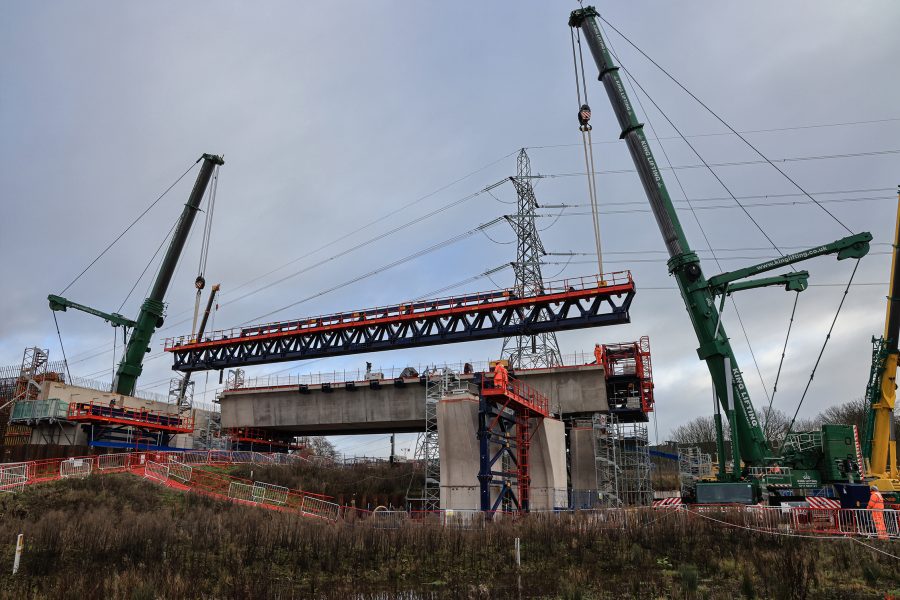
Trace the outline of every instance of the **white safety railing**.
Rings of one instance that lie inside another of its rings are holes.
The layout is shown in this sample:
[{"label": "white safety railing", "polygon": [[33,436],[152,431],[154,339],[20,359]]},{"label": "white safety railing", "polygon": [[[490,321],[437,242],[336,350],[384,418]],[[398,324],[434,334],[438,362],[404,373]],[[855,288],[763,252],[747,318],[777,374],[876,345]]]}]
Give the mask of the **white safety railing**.
[{"label": "white safety railing", "polygon": [[249,451],[231,451],[230,454],[230,458],[229,462],[236,463],[253,463],[254,455],[259,453]]},{"label": "white safety railing", "polygon": [[254,451],[250,453],[250,462],[257,464],[271,464],[275,462],[274,458],[270,455]]},{"label": "white safety railing", "polygon": [[186,484],[191,480],[193,468],[190,466],[177,462],[171,462],[168,466],[169,472],[168,474],[171,479],[174,479]]},{"label": "white safety railing", "polygon": [[187,451],[180,453],[180,456],[176,457],[179,463],[193,465],[196,464],[208,464],[211,460],[210,452],[206,451]]},{"label": "white safety railing", "polygon": [[127,453],[118,453],[114,454],[109,454],[99,455],[96,457],[97,463],[97,469],[104,472],[121,471],[127,470],[130,463],[131,454]]},{"label": "white safety railing", "polygon": [[[488,513],[483,511],[475,510],[444,510],[442,513],[442,524],[446,527],[461,529],[480,529],[485,527]],[[502,513],[495,513],[491,515],[492,519],[496,520],[502,517]]]},{"label": "white safety railing", "polygon": [[158,462],[148,460],[145,464],[144,473],[144,477],[162,482],[166,482],[169,477],[169,466]]},{"label": "white safety railing", "polygon": [[332,521],[336,521],[340,515],[340,507],[338,504],[309,496],[304,496],[301,505],[301,513],[305,515],[317,517]]},{"label": "white safety railing", "polygon": [[400,527],[411,519],[408,512],[400,510],[387,510],[383,506],[375,509],[370,517],[373,525],[377,528],[391,529]]},{"label": "white safety railing", "polygon": [[252,496],[254,501],[259,503],[283,505],[287,503],[289,492],[289,488],[272,484],[260,482],[254,482],[252,489]]},{"label": "white safety railing", "polygon": [[232,499],[249,502],[255,502],[253,494],[253,486],[251,485],[238,482],[232,482],[229,484],[228,497]]},{"label": "white safety railing", "polygon": [[0,465],[0,492],[4,492],[11,493],[21,491],[28,482],[27,470],[28,465],[24,463],[16,464]]},{"label": "white safety railing", "polygon": [[93,461],[91,458],[71,458],[60,462],[60,478],[86,477],[91,474]]},{"label": "white safety railing", "polygon": [[900,512],[893,510],[882,510],[849,509],[840,511],[837,519],[839,531],[844,534],[857,535],[869,537],[895,539],[900,538]]}]

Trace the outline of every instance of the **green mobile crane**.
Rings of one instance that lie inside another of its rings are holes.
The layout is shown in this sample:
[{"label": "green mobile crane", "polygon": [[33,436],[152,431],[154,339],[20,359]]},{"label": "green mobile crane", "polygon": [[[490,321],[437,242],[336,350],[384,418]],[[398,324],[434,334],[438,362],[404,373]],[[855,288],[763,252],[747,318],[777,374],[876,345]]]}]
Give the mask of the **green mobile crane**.
[{"label": "green mobile crane", "polygon": [[[699,502],[735,502],[754,503],[766,492],[775,501],[786,490],[814,489],[833,484],[850,484],[859,481],[859,443],[853,427],[827,424],[819,431],[791,435],[777,457],[770,448],[749,394],[721,319],[725,298],[735,292],[770,286],[782,286],[789,291],[801,291],[807,288],[809,274],[805,271],[752,279],[748,278],[821,255],[836,254],[838,260],[858,259],[867,254],[872,236],[865,232],[749,267],[705,278],[698,256],[689,245],[655,159],[627,93],[597,21],[599,15],[593,6],[571,12],[569,26],[580,30],[599,69],[599,80],[603,83],[647,196],[670,257],[667,264],[670,274],[675,278],[699,342],[698,356],[707,363],[718,402],[716,415],[719,470],[715,481],[697,484],[694,499]],[[724,410],[730,427],[733,467],[728,473],[721,415]],[[578,115],[583,127],[591,108],[583,105]]]},{"label": "green mobile crane", "polygon": [[189,198],[181,214],[149,296],[143,301],[137,320],[131,320],[115,313],[107,313],[69,300],[57,295],[47,296],[52,311],[65,311],[70,308],[97,316],[117,327],[133,330],[117,370],[114,391],[123,395],[133,395],[140,375],[145,354],[150,350],[149,346],[152,336],[163,323],[165,307],[163,301],[177,264],[188,237],[191,227],[215,168],[225,163],[222,157],[205,153],[197,162],[203,162]]}]

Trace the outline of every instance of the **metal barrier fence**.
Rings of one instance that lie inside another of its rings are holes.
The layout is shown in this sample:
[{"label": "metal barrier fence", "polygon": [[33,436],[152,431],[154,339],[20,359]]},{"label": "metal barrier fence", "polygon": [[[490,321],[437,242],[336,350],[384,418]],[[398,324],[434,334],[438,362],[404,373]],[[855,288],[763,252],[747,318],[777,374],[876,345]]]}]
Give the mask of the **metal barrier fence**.
[{"label": "metal barrier fence", "polygon": [[370,517],[371,522],[376,528],[391,529],[398,528],[406,523],[410,518],[410,513],[400,510],[384,510],[377,508],[372,513]]},{"label": "metal barrier fence", "polygon": [[144,478],[153,479],[164,483],[164,482],[168,481],[169,475],[169,468],[167,465],[148,460],[144,466]]},{"label": "metal barrier fence", "polygon": [[168,474],[170,479],[175,479],[185,484],[190,483],[193,469],[193,467],[177,462],[170,462],[168,466],[169,472]]},{"label": "metal barrier fence", "polygon": [[61,478],[84,477],[91,475],[93,463],[93,458],[71,458],[60,462],[60,469],[59,474]]},{"label": "metal barrier fence", "polygon": [[109,454],[99,455],[96,457],[97,467],[98,471],[106,472],[121,471],[127,470],[130,465],[131,455],[130,453],[119,453],[115,454]]},{"label": "metal barrier fence", "polygon": [[333,521],[337,521],[340,516],[340,506],[336,503],[330,502],[309,496],[304,496],[300,508],[301,514],[317,517]]},{"label": "metal barrier fence", "polygon": [[250,502],[255,502],[253,495],[253,485],[241,483],[239,482],[233,481],[229,484],[228,497],[235,500]]},{"label": "metal barrier fence", "polygon": [[13,493],[24,489],[28,479],[27,470],[27,464],[23,463],[21,464],[12,464],[0,466],[0,492]]},{"label": "metal barrier fence", "polygon": [[254,482],[252,488],[253,501],[260,503],[282,505],[286,504],[288,499],[289,488],[272,484],[260,482]]}]

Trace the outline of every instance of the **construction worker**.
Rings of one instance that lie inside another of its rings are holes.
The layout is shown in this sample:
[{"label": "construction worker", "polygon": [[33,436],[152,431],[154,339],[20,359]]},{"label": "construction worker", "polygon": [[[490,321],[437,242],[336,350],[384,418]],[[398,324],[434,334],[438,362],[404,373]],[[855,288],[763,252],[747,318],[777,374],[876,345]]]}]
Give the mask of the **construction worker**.
[{"label": "construction worker", "polygon": [[508,382],[508,371],[502,362],[498,361],[495,365],[494,370],[494,377],[493,379],[494,387],[499,389],[506,390]]},{"label": "construction worker", "polygon": [[874,485],[871,487],[870,498],[867,507],[871,512],[871,516],[878,538],[883,539],[888,539],[884,517],[884,498],[878,489]]},{"label": "construction worker", "polygon": [[603,365],[603,348],[598,342],[595,347],[593,352],[595,357],[595,364]]}]

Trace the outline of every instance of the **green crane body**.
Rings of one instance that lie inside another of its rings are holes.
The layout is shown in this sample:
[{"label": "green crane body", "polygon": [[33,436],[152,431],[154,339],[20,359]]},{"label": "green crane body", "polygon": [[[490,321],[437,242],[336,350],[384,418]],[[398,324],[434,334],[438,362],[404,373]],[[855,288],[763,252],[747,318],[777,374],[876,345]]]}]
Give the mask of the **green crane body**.
[{"label": "green crane body", "polygon": [[143,302],[137,319],[132,321],[114,313],[110,314],[73,302],[59,296],[52,295],[48,296],[51,310],[64,311],[68,308],[77,309],[102,318],[116,326],[121,326],[133,329],[117,371],[114,392],[125,395],[133,395],[136,387],[137,380],[142,371],[144,357],[150,350],[150,344],[153,334],[163,323],[165,306],[163,301],[175,269],[215,167],[225,163],[220,156],[205,154],[197,162],[203,162],[191,193],[178,221],[166,253],[149,296]]},{"label": "green crane body", "polygon": [[[868,233],[856,234],[831,243],[707,279],[702,272],[699,258],[689,245],[653,154],[604,39],[596,19],[599,15],[593,7],[585,7],[571,13],[569,25],[581,29],[599,70],[599,78],[606,90],[621,129],[621,138],[625,140],[636,167],[670,257],[667,264],[670,273],[676,280],[699,343],[698,356],[707,363],[718,401],[728,418],[732,434],[734,468],[729,477],[724,471],[725,456],[721,428],[721,418],[717,415],[719,441],[720,479],[738,481],[741,477],[740,462],[747,466],[765,466],[775,463],[760,421],[756,413],[728,337],[720,319],[725,297],[733,292],[783,284],[786,290],[801,291],[807,287],[808,272],[799,272],[745,281],[740,280],[818,256],[836,253],[838,260],[861,257],[867,254],[872,236]],[[717,311],[717,296],[720,307]]]}]

